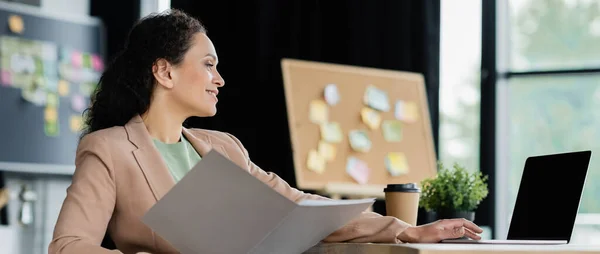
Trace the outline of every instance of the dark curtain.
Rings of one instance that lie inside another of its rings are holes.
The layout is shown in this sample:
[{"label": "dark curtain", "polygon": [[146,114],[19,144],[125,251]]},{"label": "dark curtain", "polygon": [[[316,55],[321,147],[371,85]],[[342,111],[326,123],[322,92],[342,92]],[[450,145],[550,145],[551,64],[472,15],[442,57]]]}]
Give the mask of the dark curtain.
[{"label": "dark curtain", "polygon": [[440,0],[338,1],[276,0],[242,1],[223,0],[217,1],[172,0],[172,7],[182,10],[198,18],[204,23],[220,57],[219,69],[226,82],[220,97],[217,116],[211,118],[189,120],[191,126],[230,132],[239,138],[248,150],[253,161],[266,170],[274,172],[295,187],[295,181],[280,61],[282,57],[423,73],[425,75],[435,143],[437,148],[438,126],[439,51]]},{"label": "dark curtain", "polygon": [[140,1],[101,0],[90,0],[90,15],[102,20],[105,29],[104,30],[106,40],[105,45],[106,54],[105,59],[110,62],[114,57],[116,53],[120,51],[123,47],[128,34],[133,25],[138,21],[140,12]]}]

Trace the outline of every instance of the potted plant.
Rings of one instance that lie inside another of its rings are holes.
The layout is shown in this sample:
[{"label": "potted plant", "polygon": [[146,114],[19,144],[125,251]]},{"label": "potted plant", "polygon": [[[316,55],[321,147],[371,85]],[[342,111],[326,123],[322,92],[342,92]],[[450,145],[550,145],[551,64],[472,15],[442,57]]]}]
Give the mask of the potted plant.
[{"label": "potted plant", "polygon": [[488,195],[487,176],[483,176],[481,172],[470,173],[462,166],[456,163],[450,168],[445,168],[442,162],[438,162],[438,172],[436,176],[432,178],[424,179],[421,183],[422,191],[419,202],[419,207],[425,209],[426,213],[426,222],[428,223],[439,219],[462,218],[473,221],[475,217],[475,210],[483,199]]}]

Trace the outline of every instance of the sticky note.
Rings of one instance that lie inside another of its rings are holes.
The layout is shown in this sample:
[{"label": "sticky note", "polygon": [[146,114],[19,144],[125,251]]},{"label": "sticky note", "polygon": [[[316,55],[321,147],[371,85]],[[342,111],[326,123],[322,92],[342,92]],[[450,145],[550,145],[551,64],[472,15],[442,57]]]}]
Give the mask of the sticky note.
[{"label": "sticky note", "polygon": [[331,143],[339,143],[342,141],[343,137],[342,131],[340,126],[339,123],[335,122],[326,122],[328,123],[321,124],[320,127],[321,137],[323,141]]},{"label": "sticky note", "polygon": [[334,84],[329,84],[325,87],[324,92],[324,96],[327,103],[332,106],[337,105],[340,100],[340,96],[339,91],[336,85]]},{"label": "sticky note", "polygon": [[91,60],[92,58],[92,66],[94,70],[99,71],[103,71],[104,67],[103,61],[101,57],[97,55],[93,54]]},{"label": "sticky note", "polygon": [[327,104],[321,100],[312,100],[310,104],[309,115],[310,121],[313,123],[318,124],[322,124],[328,121],[328,111]]},{"label": "sticky note", "polygon": [[85,68],[92,68],[92,59],[91,55],[87,53],[83,53],[82,56],[82,66]]},{"label": "sticky note", "polygon": [[68,96],[69,92],[70,89],[69,84],[66,80],[59,80],[58,83],[58,91],[59,95],[65,97],[63,96]]},{"label": "sticky note", "polygon": [[350,144],[352,149],[358,152],[366,152],[370,151],[372,144],[366,132],[361,130],[353,130],[349,132],[349,136]]},{"label": "sticky note", "polygon": [[58,118],[57,108],[56,107],[52,107],[48,106],[50,107],[46,107],[44,112],[45,120],[45,121],[50,122],[56,122]]},{"label": "sticky note", "polygon": [[324,161],[330,162],[334,160],[335,160],[336,155],[337,151],[336,147],[332,144],[322,141],[320,141],[318,147],[318,153],[326,160]]},{"label": "sticky note", "polygon": [[408,102],[400,100],[399,99],[396,103],[395,108],[395,115],[396,119],[401,120],[407,122],[416,122],[418,119],[418,108],[416,103],[414,102]]},{"label": "sticky note", "polygon": [[384,120],[382,124],[382,130],[384,138],[387,142],[400,142],[402,139],[402,125],[401,121],[395,120]]},{"label": "sticky note", "polygon": [[379,128],[381,121],[381,116],[379,112],[370,108],[364,107],[361,111],[361,118],[364,123],[372,130],[375,130]]},{"label": "sticky note", "polygon": [[70,118],[70,130],[75,133],[81,131],[83,124],[83,119],[81,116],[77,115],[72,115]]},{"label": "sticky note", "polygon": [[82,112],[85,110],[86,104],[85,99],[82,95],[78,94],[73,94],[71,97],[71,106],[74,111],[78,112]]},{"label": "sticky note", "polygon": [[360,184],[364,184],[368,183],[369,178],[370,174],[370,170],[367,164],[363,161],[355,157],[351,156],[347,159],[346,171],[354,180]]},{"label": "sticky note", "polygon": [[389,101],[388,96],[386,92],[372,85],[368,85],[366,89],[363,99],[364,104],[369,106],[374,109],[381,111],[388,112],[390,109]]},{"label": "sticky note", "polygon": [[10,31],[14,33],[21,34],[23,33],[24,27],[24,23],[22,17],[17,15],[10,15],[8,20],[9,26]]},{"label": "sticky note", "polygon": [[309,170],[322,174],[325,170],[325,160],[315,149],[311,149],[309,152],[308,156],[307,165]]},{"label": "sticky note", "polygon": [[409,169],[406,157],[404,153],[396,152],[391,152],[386,156],[385,163],[386,167],[389,173],[393,176],[397,176],[409,173]]},{"label": "sticky note", "polygon": [[3,69],[2,68],[0,75],[1,82],[3,86],[9,86],[13,83],[12,80],[12,74],[9,70]]},{"label": "sticky note", "polygon": [[57,94],[55,93],[49,93],[47,94],[46,105],[49,107],[57,108],[59,105],[59,98]]},{"label": "sticky note", "polygon": [[46,121],[44,125],[44,131],[47,136],[54,137],[58,136],[59,134],[60,129],[59,128],[59,123],[58,121],[54,121],[52,122]]},{"label": "sticky note", "polygon": [[81,53],[77,51],[73,51],[72,53],[71,51],[71,64],[75,67],[79,68],[82,67],[83,62],[83,58]]}]

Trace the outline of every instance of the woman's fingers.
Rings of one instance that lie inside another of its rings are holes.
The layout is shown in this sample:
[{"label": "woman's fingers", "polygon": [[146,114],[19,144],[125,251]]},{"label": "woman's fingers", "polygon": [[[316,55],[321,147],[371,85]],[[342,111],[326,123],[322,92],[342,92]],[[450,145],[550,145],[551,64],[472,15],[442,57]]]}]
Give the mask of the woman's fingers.
[{"label": "woman's fingers", "polygon": [[481,238],[481,237],[470,230],[469,229],[465,229],[465,236],[466,236],[472,239],[476,240],[480,240]]},{"label": "woman's fingers", "polygon": [[465,219],[464,222],[464,226],[471,231],[478,234],[483,232],[483,229],[482,229],[478,226],[472,222],[468,220]]},{"label": "woman's fingers", "polygon": [[470,230],[475,233],[482,233],[483,231],[483,229],[482,229],[472,222],[468,220],[464,219],[451,219],[450,225],[456,228],[457,227],[464,227]]}]

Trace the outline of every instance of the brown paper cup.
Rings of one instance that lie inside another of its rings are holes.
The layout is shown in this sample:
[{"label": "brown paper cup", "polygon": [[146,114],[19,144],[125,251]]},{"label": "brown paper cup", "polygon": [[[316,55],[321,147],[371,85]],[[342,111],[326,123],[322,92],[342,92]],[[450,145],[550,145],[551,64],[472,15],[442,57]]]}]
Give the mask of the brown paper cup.
[{"label": "brown paper cup", "polygon": [[384,190],[385,194],[386,212],[387,216],[392,216],[412,225],[415,226],[417,222],[418,208],[420,194],[420,190],[415,183],[409,183],[405,184],[389,184]]}]

